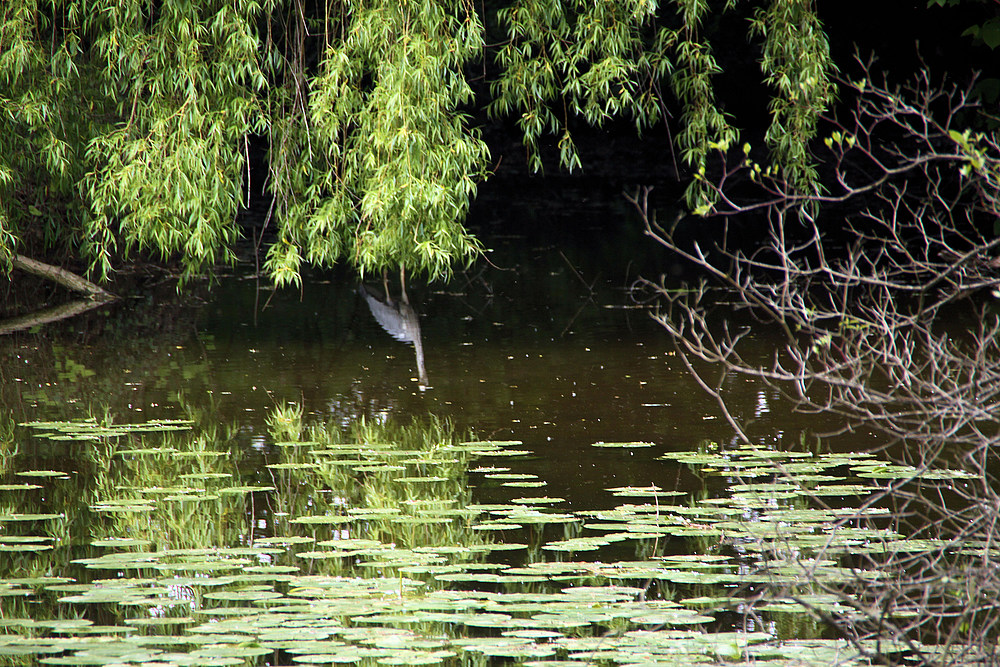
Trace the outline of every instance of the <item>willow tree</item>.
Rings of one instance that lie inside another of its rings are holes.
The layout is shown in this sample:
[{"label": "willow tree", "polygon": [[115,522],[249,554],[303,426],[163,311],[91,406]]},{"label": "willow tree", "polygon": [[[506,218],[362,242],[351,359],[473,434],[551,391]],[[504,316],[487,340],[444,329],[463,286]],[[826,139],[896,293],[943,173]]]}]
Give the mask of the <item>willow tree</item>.
[{"label": "willow tree", "polygon": [[[121,259],[140,250],[180,260],[185,278],[232,257],[232,246],[240,231],[235,219],[250,193],[248,139],[266,137],[276,240],[268,250],[265,267],[277,285],[299,282],[303,266],[347,262],[362,273],[398,267],[433,278],[447,278],[456,263],[472,261],[482,248],[464,226],[465,214],[488,167],[489,152],[467,114],[478,107],[518,120],[533,165],[540,166],[538,139],[548,132],[558,136],[562,163],[570,169],[580,165],[569,128],[576,121],[599,126],[612,118],[631,118],[639,130],[668,121],[691,178],[690,207],[704,211],[713,196],[698,177],[710,152],[736,144],[738,131],[716,102],[712,79],[719,70],[703,23],[738,8],[735,0],[711,11],[703,0],[676,0],[661,6],[651,0],[517,0],[490,12],[467,0],[346,1],[266,0],[6,0],[0,20],[0,267],[26,266],[24,254],[70,257],[99,279],[108,279]],[[817,118],[833,97],[826,37],[809,0],[773,0],[757,12],[748,35],[762,44],[761,81],[773,88],[773,127],[767,138],[778,163],[804,191],[817,186],[808,146],[815,134]],[[474,98],[468,77],[495,70],[487,98]],[[486,50],[484,22],[494,22],[504,37],[492,51]]]},{"label": "willow tree", "polygon": [[264,9],[254,0],[152,3],[140,0],[59,0],[46,7],[32,0],[7,1],[0,30],[0,199],[0,260],[8,267],[18,262],[22,248],[65,251],[82,256],[99,278],[108,279],[117,258],[136,248],[181,258],[186,276],[231,256],[229,246],[236,236],[234,221],[244,194],[246,159],[242,152],[247,134],[267,127],[259,99],[266,81],[260,65],[259,38],[254,24]]},{"label": "willow tree", "polygon": [[[109,278],[116,258],[138,249],[181,259],[187,277],[230,255],[239,228],[234,221],[248,190],[247,136],[258,133],[270,137],[271,188],[277,203],[278,242],[270,249],[266,266],[277,284],[298,281],[302,261],[323,266],[346,259],[363,272],[398,265],[436,277],[447,276],[454,262],[472,259],[480,246],[461,224],[489,156],[485,145],[457,108],[472,98],[461,68],[482,51],[481,18],[459,2],[361,3],[321,17],[300,3],[163,0],[62,0],[44,8],[32,0],[13,0],[5,5],[0,32],[0,174],[0,259],[5,267],[23,266],[22,247],[66,248],[84,258],[98,278]],[[306,64],[319,53],[319,65]]]},{"label": "willow tree", "polygon": [[278,285],[298,281],[302,262],[327,266],[345,257],[362,272],[397,266],[437,278],[448,276],[455,261],[470,261],[481,249],[462,224],[490,156],[485,144],[459,109],[472,100],[472,91],[463,74],[464,67],[482,53],[483,25],[471,6],[457,2],[427,0],[418,3],[362,2],[325,21],[334,34],[323,41],[321,59],[313,77],[305,68],[305,38],[296,27],[295,43],[282,73],[284,82],[271,97],[271,170],[280,228],[280,240],[269,250],[266,268]]}]

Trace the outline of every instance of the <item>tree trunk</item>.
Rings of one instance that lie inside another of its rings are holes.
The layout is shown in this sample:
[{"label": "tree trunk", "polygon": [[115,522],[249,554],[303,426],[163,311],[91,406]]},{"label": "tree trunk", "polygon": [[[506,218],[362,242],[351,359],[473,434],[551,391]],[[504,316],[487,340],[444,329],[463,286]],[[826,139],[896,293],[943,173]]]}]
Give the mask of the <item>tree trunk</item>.
[{"label": "tree trunk", "polygon": [[56,266],[47,264],[21,255],[14,255],[12,262],[13,267],[58,283],[69,289],[85,295],[94,300],[109,300],[116,297],[97,285],[76,274]]}]

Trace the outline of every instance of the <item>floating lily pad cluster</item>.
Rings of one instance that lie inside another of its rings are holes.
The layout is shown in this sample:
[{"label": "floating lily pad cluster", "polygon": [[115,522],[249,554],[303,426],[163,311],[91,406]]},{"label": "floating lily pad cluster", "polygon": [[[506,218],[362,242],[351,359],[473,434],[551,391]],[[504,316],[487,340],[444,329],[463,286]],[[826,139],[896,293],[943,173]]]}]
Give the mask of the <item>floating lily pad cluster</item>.
[{"label": "floating lily pad cluster", "polygon": [[115,439],[150,433],[162,433],[174,431],[186,431],[192,429],[192,421],[184,419],[163,419],[140,423],[103,423],[93,418],[83,420],[71,421],[32,422],[21,426],[28,426],[39,431],[36,436],[54,441],[100,441],[104,439]]},{"label": "floating lily pad cluster", "polygon": [[[463,441],[438,425],[415,437],[374,429],[346,443],[338,429],[276,427],[264,466],[241,467],[232,441],[206,433],[174,434],[175,424],[160,422],[131,430],[85,422],[76,430],[68,424],[33,425],[34,437],[88,432],[94,471],[25,469],[8,473],[0,494],[0,662],[63,665],[331,665],[481,665],[488,659],[547,667],[589,665],[681,665],[740,661],[788,665],[867,664],[862,649],[883,656],[900,649],[889,643],[859,647],[834,640],[782,634],[773,622],[748,623],[746,618],[808,617],[807,610],[847,614],[842,597],[795,588],[808,578],[850,588],[881,573],[849,569],[838,560],[846,552],[898,544],[901,536],[878,525],[884,511],[873,508],[826,509],[817,499],[827,495],[864,498],[876,482],[852,482],[867,472],[891,470],[869,457],[799,455],[756,448],[667,454],[665,458],[726,477],[726,492],[707,498],[655,485],[612,487],[610,506],[569,510],[564,499],[539,494],[545,482],[514,462],[528,452],[516,441]],[[505,503],[476,503],[476,485],[510,495]],[[647,447],[651,443],[595,443],[597,447]],[[126,439],[107,432],[141,433]]]}]

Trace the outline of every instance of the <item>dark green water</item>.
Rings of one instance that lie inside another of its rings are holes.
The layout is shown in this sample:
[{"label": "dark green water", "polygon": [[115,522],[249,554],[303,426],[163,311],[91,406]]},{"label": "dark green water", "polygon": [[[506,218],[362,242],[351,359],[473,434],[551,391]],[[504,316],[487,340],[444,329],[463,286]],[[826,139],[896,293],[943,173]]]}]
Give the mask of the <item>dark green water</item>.
[{"label": "dark green water", "polygon": [[[802,454],[802,437],[837,424],[818,415],[799,415],[759,383],[730,377],[723,386],[728,404],[755,443],[740,447],[718,407],[689,374],[664,329],[652,318],[657,302],[634,284],[642,277],[676,279],[679,270],[640,230],[619,196],[576,193],[568,202],[539,195],[519,203],[486,202],[475,219],[488,256],[447,284],[410,284],[410,299],[419,314],[429,387],[419,386],[414,348],[393,338],[377,324],[349,271],[310,274],[299,290],[269,291],[251,260],[178,295],[171,280],[134,278],[129,296],[72,320],[0,337],[0,398],[6,418],[0,436],[0,551],[8,555],[0,584],[0,651],[29,660],[51,654],[50,664],[287,664],[288,656],[321,649],[311,640],[333,636],[321,655],[300,664],[356,661],[371,643],[423,643],[417,655],[366,654],[367,664],[485,664],[479,654],[504,660],[555,657],[621,663],[794,659],[796,664],[832,665],[846,648],[786,597],[789,590],[840,614],[847,610],[809,588],[824,576],[855,597],[879,574],[841,569],[862,551],[882,553],[900,537],[869,495],[914,470],[884,470],[863,433],[824,443],[850,456]],[[116,424],[188,419],[179,433],[121,433],[73,439],[57,432],[66,425],[24,423],[91,418]],[[767,360],[778,343],[766,331],[750,328],[744,355]],[[51,625],[68,613],[98,627]],[[806,460],[801,485],[781,474]],[[562,612],[526,604],[544,593]],[[274,630],[313,623],[316,635]],[[822,552],[822,574],[802,570]],[[731,328],[753,326],[723,310]],[[652,444],[633,447],[594,447],[622,441]],[[360,435],[346,435],[362,419],[369,427]],[[505,443],[460,443],[468,436]],[[355,588],[334,592],[345,576]],[[395,427],[415,422],[410,436]]]},{"label": "dark green water", "polygon": [[[521,440],[537,455],[534,464],[564,498],[588,498],[607,486],[653,483],[661,472],[651,461],[662,450],[690,449],[707,438],[727,443],[733,436],[714,402],[689,377],[663,328],[650,317],[656,303],[630,289],[636,280],[669,269],[669,261],[639,231],[637,222],[612,198],[608,208],[573,215],[537,232],[506,234],[496,225],[483,228],[489,256],[447,284],[411,284],[410,293],[421,320],[430,388],[418,388],[413,347],[393,339],[379,327],[358,294],[356,278],[345,271],[308,275],[300,291],[273,292],[256,279],[254,265],[243,262],[213,285],[196,285],[178,297],[169,282],[73,320],[1,338],[4,404],[17,421],[76,418],[108,410],[119,423],[189,415],[238,427],[249,451],[263,444],[264,418],[273,407],[286,401],[301,405],[310,419],[345,424],[357,418],[403,420],[434,413],[484,437]],[[787,413],[771,424],[772,397],[752,383],[732,382],[728,390],[735,409],[745,417],[759,416],[754,431],[772,439],[797,428]],[[644,453],[590,448],[594,441],[649,440],[658,446]],[[607,216],[618,213],[622,220],[609,225]]]}]

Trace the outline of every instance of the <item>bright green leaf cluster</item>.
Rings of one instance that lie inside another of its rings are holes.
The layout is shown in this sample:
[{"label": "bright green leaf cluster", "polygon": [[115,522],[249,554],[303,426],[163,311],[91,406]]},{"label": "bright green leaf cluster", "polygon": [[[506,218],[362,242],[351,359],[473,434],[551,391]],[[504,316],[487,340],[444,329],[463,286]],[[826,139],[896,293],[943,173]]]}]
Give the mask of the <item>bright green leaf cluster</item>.
[{"label": "bright green leaf cluster", "polygon": [[297,281],[301,262],[324,266],[346,258],[362,273],[398,266],[433,278],[448,277],[455,261],[471,261],[481,249],[462,224],[479,180],[483,178],[489,155],[485,144],[459,110],[473,95],[461,69],[482,51],[483,28],[476,13],[461,3],[426,0],[413,4],[358,2],[339,27],[340,35],[329,42],[305,104],[296,88],[289,86],[274,99],[271,164],[281,226],[280,240],[269,252],[266,268],[278,285]]},{"label": "bright green leaf cluster", "polygon": [[761,66],[767,81],[777,92],[770,105],[772,123],[765,137],[773,153],[776,164],[781,165],[785,181],[801,194],[818,194],[820,190],[818,174],[809,147],[816,134],[819,119],[835,100],[835,88],[830,76],[836,71],[829,52],[829,44],[811,0],[773,0],[766,9],[758,10],[752,22],[752,30],[764,38]]},{"label": "bright green leaf cluster", "polygon": [[984,180],[988,185],[988,190],[996,193],[1000,188],[1000,170],[996,159],[989,154],[985,135],[981,133],[973,133],[969,128],[961,132],[952,129],[947,132],[951,140],[955,142],[964,161],[959,170],[963,177],[968,177],[975,174]]},{"label": "bright green leaf cluster", "polygon": [[591,125],[598,126],[613,118],[630,117],[638,129],[651,126],[663,118],[664,108],[658,82],[671,71],[671,63],[654,26],[657,4],[649,0],[624,0],[612,2],[537,0],[518,0],[498,13],[498,18],[510,39],[496,54],[502,72],[493,84],[492,113],[497,116],[517,116],[531,165],[537,172],[543,168],[538,143],[543,134],[558,134],[561,165],[571,170],[582,166],[569,129],[571,116],[581,118]]}]

